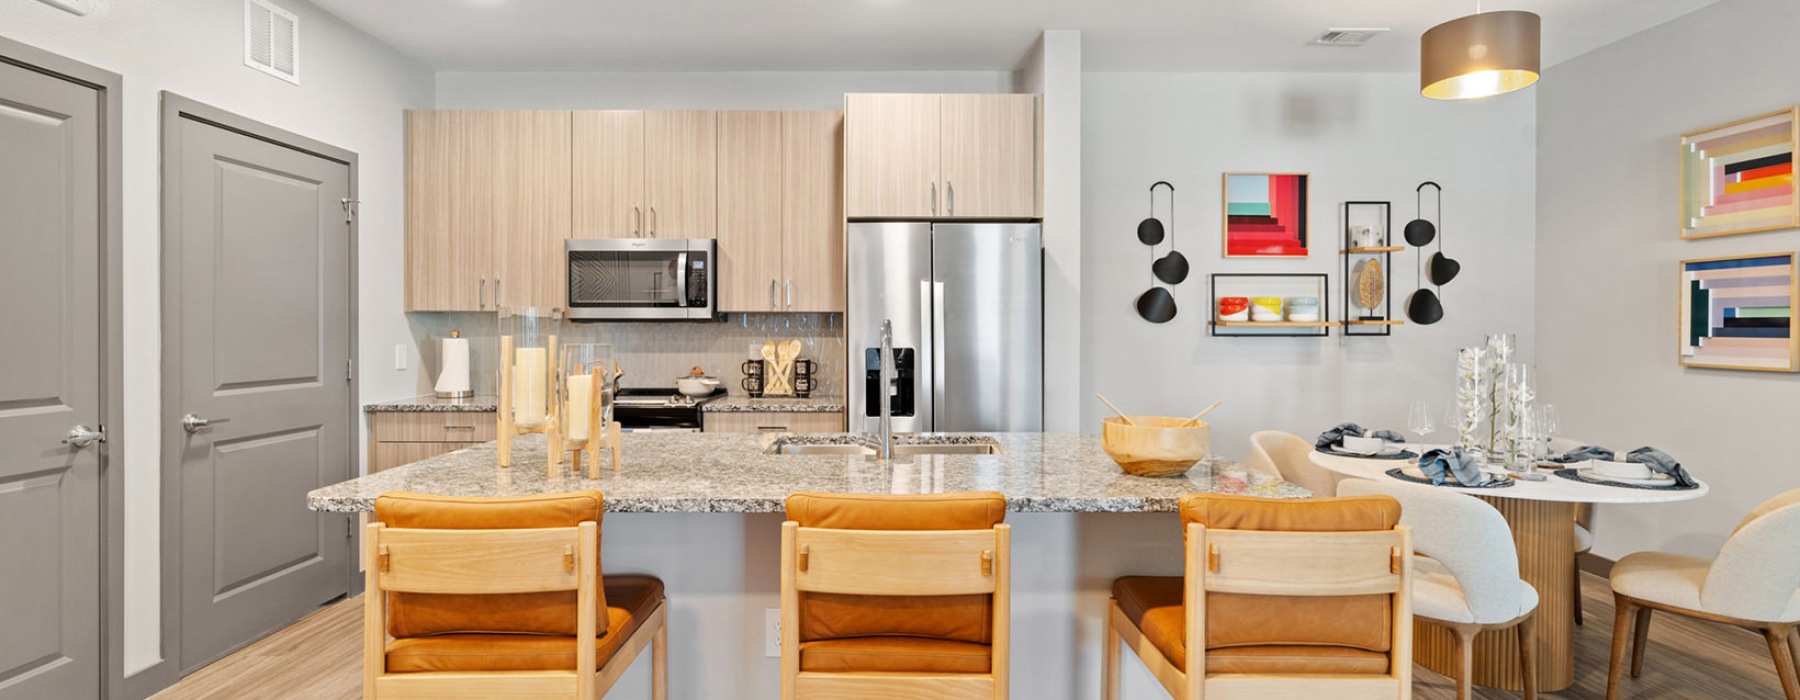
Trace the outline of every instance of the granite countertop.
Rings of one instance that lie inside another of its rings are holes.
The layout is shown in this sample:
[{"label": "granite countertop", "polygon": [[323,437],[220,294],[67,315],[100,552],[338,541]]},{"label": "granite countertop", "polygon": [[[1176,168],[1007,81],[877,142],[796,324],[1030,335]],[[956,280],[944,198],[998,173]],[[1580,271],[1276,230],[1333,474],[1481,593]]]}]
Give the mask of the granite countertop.
[{"label": "granite countertop", "polygon": [[999,442],[1005,454],[898,457],[888,462],[862,456],[770,455],[763,453],[777,440],[827,441],[822,437],[748,433],[626,433],[622,441],[623,470],[617,474],[604,466],[599,480],[569,475],[566,460],[554,477],[547,476],[545,439],[538,435],[523,435],[514,441],[514,466],[504,469],[497,467],[495,443],[489,442],[312,491],[307,495],[310,509],[332,512],[371,511],[376,495],[397,490],[457,496],[515,496],[598,489],[605,493],[609,512],[782,512],[786,496],[797,491],[883,494],[996,490],[1007,495],[1010,510],[1022,512],[1172,512],[1182,494],[1201,492],[1295,498],[1310,496],[1306,489],[1212,456],[1181,477],[1153,478],[1126,475],[1102,450],[1098,436],[1067,433],[996,433],[971,436],[906,436],[902,442],[964,442],[985,436]]},{"label": "granite countertop", "polygon": [[498,398],[492,395],[478,395],[469,398],[453,399],[438,398],[429,394],[404,399],[368,404],[363,407],[366,413],[397,412],[497,412]]},{"label": "granite countertop", "polygon": [[[842,398],[751,398],[740,395],[732,395],[702,405],[703,412],[841,413],[846,409]],[[464,399],[441,399],[429,394],[405,399],[368,404],[364,406],[365,413],[394,412],[496,412],[498,403],[497,396],[481,395]]]},{"label": "granite countertop", "polygon": [[704,404],[703,411],[711,413],[760,412],[785,413],[842,413],[845,409],[845,404],[842,398],[753,398],[736,394]]}]

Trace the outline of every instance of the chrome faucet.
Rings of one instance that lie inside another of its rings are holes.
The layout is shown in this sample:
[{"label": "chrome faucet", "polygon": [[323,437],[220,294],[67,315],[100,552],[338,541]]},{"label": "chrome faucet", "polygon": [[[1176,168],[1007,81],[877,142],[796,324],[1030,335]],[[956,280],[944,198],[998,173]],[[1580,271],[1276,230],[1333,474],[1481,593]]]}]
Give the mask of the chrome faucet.
[{"label": "chrome faucet", "polygon": [[880,392],[879,436],[878,455],[880,459],[889,460],[893,455],[892,398],[897,380],[897,373],[894,356],[891,320],[884,320],[881,327],[879,355],[878,385]]}]

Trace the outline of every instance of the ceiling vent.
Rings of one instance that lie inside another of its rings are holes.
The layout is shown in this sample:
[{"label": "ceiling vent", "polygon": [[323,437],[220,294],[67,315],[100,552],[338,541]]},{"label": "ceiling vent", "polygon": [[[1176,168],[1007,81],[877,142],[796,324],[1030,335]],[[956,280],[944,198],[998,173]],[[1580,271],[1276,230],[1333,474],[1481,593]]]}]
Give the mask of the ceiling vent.
[{"label": "ceiling vent", "polygon": [[299,55],[298,51],[299,23],[297,16],[265,0],[245,0],[245,64],[250,67],[298,85]]},{"label": "ceiling vent", "polygon": [[1307,45],[1320,46],[1349,47],[1358,47],[1364,45],[1375,37],[1390,30],[1384,28],[1331,28],[1322,32],[1309,41]]}]

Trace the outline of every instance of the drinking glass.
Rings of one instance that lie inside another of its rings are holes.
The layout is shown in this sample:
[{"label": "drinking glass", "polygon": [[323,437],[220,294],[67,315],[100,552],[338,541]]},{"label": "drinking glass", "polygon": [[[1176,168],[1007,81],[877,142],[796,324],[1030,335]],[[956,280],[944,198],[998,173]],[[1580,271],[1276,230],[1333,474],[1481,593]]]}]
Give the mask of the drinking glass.
[{"label": "drinking glass", "polygon": [[1409,411],[1408,424],[1408,429],[1417,435],[1422,440],[1435,430],[1435,426],[1429,401],[1417,400],[1411,403]]},{"label": "drinking glass", "polygon": [[1546,456],[1551,452],[1550,443],[1557,433],[1559,428],[1558,424],[1559,418],[1556,405],[1545,403],[1537,406],[1535,411],[1539,436],[1543,443]]}]

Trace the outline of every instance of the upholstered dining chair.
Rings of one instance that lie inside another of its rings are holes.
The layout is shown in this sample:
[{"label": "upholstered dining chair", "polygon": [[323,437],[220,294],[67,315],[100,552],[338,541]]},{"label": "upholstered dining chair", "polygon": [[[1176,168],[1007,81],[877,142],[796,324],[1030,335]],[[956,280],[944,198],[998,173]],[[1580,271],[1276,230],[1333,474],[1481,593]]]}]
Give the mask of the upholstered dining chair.
[{"label": "upholstered dining chair", "polygon": [[1007,698],[1009,692],[1010,536],[1004,496],[994,491],[920,495],[794,494],[787,499],[781,551],[781,697],[785,700],[812,698]]},{"label": "upholstered dining chair", "polygon": [[1612,568],[1611,583],[1617,605],[1606,700],[1616,700],[1620,692],[1627,644],[1631,645],[1631,677],[1641,676],[1652,612],[1661,611],[1697,619],[1734,625],[1761,632],[1765,637],[1787,700],[1800,700],[1800,652],[1793,640],[1800,622],[1800,532],[1800,488],[1776,496],[1756,507],[1738,526],[1713,560],[1660,552],[1639,552],[1622,557]]},{"label": "upholstered dining chair", "polygon": [[365,534],[366,574],[363,696],[365,700],[513,698],[597,698],[603,696],[644,648],[651,646],[653,698],[667,698],[666,607],[661,580],[642,575],[602,576],[599,542],[604,499],[598,490],[563,494],[512,498],[446,497],[398,492],[381,495]]},{"label": "upholstered dining chair", "polygon": [[1334,496],[1341,477],[1311,462],[1309,456],[1315,448],[1312,442],[1293,434],[1280,431],[1267,430],[1255,432],[1252,436],[1251,453],[1244,463],[1247,468],[1259,470],[1305,488],[1321,498]]},{"label": "upholstered dining chair", "polygon": [[1415,620],[1450,630],[1459,662],[1456,676],[1458,700],[1469,700],[1472,696],[1473,647],[1475,635],[1488,630],[1516,630],[1525,700],[1537,699],[1537,673],[1534,617],[1539,600],[1538,592],[1520,577],[1518,558],[1511,531],[1503,516],[1493,506],[1466,494],[1399,483],[1347,478],[1338,486],[1341,495],[1380,495],[1395,498],[1402,507],[1401,524],[1412,527],[1414,551],[1422,556],[1415,563],[1413,606]]},{"label": "upholstered dining chair", "polygon": [[1120,644],[1128,646],[1176,700],[1307,698],[1407,699],[1411,697],[1412,641],[1412,544],[1408,528],[1397,524],[1402,514],[1399,502],[1385,496],[1285,500],[1194,494],[1181,498],[1180,515],[1184,526],[1185,576],[1178,577],[1131,576],[1115,580],[1109,610],[1103,670],[1103,698],[1117,700],[1120,692]]}]

